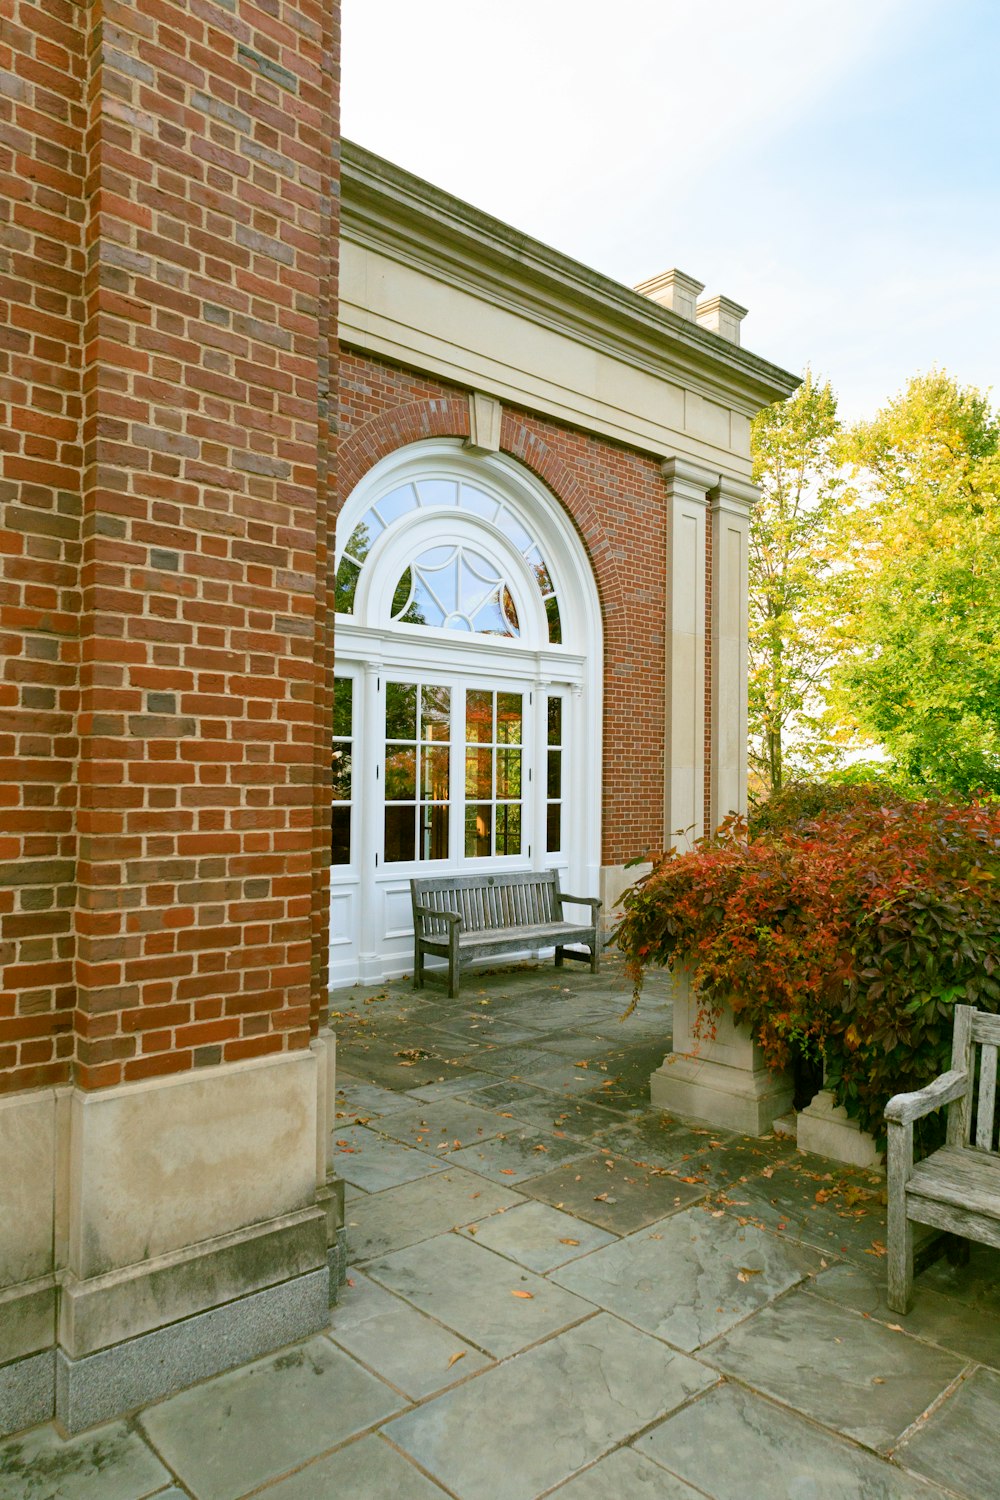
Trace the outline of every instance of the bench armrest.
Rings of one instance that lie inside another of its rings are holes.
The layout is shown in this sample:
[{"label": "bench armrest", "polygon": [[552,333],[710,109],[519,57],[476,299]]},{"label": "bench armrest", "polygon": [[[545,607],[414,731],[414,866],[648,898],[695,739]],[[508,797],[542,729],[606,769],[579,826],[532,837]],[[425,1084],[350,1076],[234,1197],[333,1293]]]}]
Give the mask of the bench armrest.
[{"label": "bench armrest", "polygon": [[968,1074],[964,1071],[950,1070],[919,1091],[898,1094],[889,1101],[885,1109],[885,1118],[889,1124],[907,1125],[960,1098],[965,1094],[968,1083]]},{"label": "bench armrest", "polygon": [[598,898],[578,896],[563,892],[559,892],[559,898],[561,903],[565,903],[590,906],[595,912],[600,910],[604,903]]},{"label": "bench armrest", "polygon": [[441,920],[450,925],[461,924],[462,918],[460,913],[449,910],[440,910],[416,903],[413,908],[414,919],[425,919],[429,918]]}]

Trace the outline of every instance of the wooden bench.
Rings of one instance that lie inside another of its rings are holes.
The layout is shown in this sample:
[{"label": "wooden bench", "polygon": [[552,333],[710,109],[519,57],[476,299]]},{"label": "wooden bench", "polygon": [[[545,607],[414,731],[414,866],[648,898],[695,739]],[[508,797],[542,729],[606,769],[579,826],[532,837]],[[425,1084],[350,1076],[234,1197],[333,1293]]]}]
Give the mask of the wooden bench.
[{"label": "wooden bench", "polygon": [[[995,1113],[1000,1017],[956,1004],[951,1069],[920,1091],[900,1094],[891,1099],[884,1112],[888,1125],[888,1306],[897,1313],[908,1312],[912,1293],[913,1267],[913,1224],[921,1224],[1000,1249],[1000,1153],[997,1149]],[[948,1109],[946,1144],[919,1163],[913,1160],[913,1122],[946,1105]]]},{"label": "wooden bench", "polygon": [[[501,873],[416,879],[410,880],[414,934],[414,989],[423,987],[425,954],[448,958],[450,997],[459,994],[460,970],[474,959],[555,945],[555,966],[561,966],[565,956],[590,962],[592,973],[598,972],[600,952],[598,930],[601,900],[561,893],[558,872]],[[582,924],[564,920],[563,904],[590,907],[590,920]],[[587,945],[590,954],[574,953],[565,946],[573,942]]]}]

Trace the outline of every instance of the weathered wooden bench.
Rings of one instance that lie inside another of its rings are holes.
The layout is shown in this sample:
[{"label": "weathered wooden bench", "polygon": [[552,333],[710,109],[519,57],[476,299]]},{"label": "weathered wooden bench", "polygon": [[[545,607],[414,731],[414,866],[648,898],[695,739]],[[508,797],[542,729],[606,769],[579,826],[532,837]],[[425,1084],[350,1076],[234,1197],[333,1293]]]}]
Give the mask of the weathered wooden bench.
[{"label": "weathered wooden bench", "polygon": [[[888,1306],[897,1313],[908,1312],[912,1293],[914,1224],[924,1225],[1000,1249],[1000,1153],[997,1149],[995,1113],[1000,1017],[956,1004],[951,1069],[922,1090],[893,1096],[884,1112],[888,1125]],[[913,1122],[946,1105],[948,1109],[946,1145],[914,1164]]]},{"label": "weathered wooden bench", "polygon": [[[565,957],[590,961],[591,972],[598,973],[600,953],[598,927],[601,900],[561,893],[558,872],[502,873],[411,879],[414,936],[414,988],[423,987],[425,954],[448,958],[449,996],[458,996],[461,969],[475,959],[555,945],[555,965],[561,966]],[[590,922],[574,923],[564,919],[563,904],[591,907]],[[565,945],[586,944],[590,954],[575,953]]]}]

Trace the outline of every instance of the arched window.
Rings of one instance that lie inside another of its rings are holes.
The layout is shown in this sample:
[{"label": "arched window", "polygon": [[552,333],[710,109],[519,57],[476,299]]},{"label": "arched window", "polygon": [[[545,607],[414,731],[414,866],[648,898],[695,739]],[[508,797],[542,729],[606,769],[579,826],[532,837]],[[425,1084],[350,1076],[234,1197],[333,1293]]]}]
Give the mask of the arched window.
[{"label": "arched window", "polygon": [[474,456],[458,440],[440,439],[413,444],[381,459],[348,497],[338,519],[335,561],[336,655],[331,832],[331,977],[338,983],[405,972],[412,961],[410,875],[512,868],[558,868],[570,889],[594,888],[599,867],[602,625],[594,575],[579,533],[555,497],[521,465],[504,455]]},{"label": "arched window", "polygon": [[[521,636],[513,581],[502,554],[513,547],[529,572],[544,611],[548,643],[562,644],[562,625],[557,594],[539,542],[509,504],[469,481],[420,478],[401,484],[370,505],[354,527],[339,558],[336,579],[336,612],[353,615],[358,588],[373,548],[406,519],[418,519],[417,513],[455,512],[479,539],[471,545],[444,541],[423,549],[407,564],[394,586],[390,616],[393,621],[416,627],[444,628],[513,639]],[[441,530],[446,537],[449,531],[446,515]]]}]

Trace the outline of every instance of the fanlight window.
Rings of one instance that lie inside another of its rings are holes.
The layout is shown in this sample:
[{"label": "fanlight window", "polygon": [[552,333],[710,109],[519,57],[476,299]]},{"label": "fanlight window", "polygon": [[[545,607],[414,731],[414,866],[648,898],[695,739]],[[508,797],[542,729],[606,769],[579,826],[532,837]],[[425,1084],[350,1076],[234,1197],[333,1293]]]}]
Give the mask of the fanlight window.
[{"label": "fanlight window", "polygon": [[393,618],[407,624],[432,626],[511,638],[519,636],[519,622],[511,592],[495,565],[478,552],[461,545],[442,545],[425,550],[403,574],[394,595]]},{"label": "fanlight window", "polygon": [[[391,611],[393,621],[418,627],[429,626],[516,639],[520,629],[513,598],[501,568],[481,553],[463,545],[444,545],[427,549],[405,570],[394,592]],[[560,608],[546,562],[535,540],[512,510],[503,502],[460,480],[432,479],[405,483],[372,505],[355,528],[340,558],[335,585],[336,611],[353,615],[356,589],[369,552],[377,539],[405,516],[416,511],[450,507],[492,523],[520,553],[533,573],[545,608],[550,643],[562,644]]]}]

